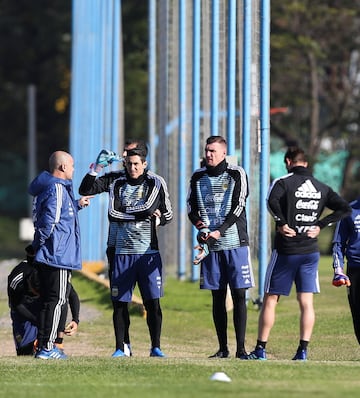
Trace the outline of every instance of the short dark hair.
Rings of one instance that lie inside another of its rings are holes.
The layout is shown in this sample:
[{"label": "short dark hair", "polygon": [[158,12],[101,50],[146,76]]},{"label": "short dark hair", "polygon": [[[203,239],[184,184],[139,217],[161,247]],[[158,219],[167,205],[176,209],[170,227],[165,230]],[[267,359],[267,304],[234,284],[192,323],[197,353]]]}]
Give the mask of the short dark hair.
[{"label": "short dark hair", "polygon": [[307,162],[307,158],[305,153],[304,150],[299,147],[295,146],[291,146],[293,147],[289,147],[286,152],[284,157],[284,161],[286,164],[286,159],[288,159],[294,163],[299,162]]},{"label": "short dark hair", "polygon": [[222,144],[227,145],[227,143],[225,139],[221,136],[211,136],[207,138],[206,142],[207,146],[209,144],[216,143],[214,142]]},{"label": "short dark hair", "polygon": [[137,147],[132,149],[131,149],[127,151],[127,153],[126,157],[134,156],[138,156],[141,158],[142,162],[146,161],[147,151],[142,148]]}]

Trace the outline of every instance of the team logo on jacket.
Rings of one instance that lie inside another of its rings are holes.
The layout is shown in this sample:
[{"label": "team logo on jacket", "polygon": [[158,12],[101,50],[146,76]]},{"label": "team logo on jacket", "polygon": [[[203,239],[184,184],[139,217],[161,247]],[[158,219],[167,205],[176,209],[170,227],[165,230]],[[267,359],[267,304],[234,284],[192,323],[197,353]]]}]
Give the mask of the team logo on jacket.
[{"label": "team logo on jacket", "polygon": [[316,189],[310,180],[308,178],[302,185],[298,187],[296,192],[295,193],[295,197],[297,198],[312,199],[321,199],[321,192],[316,190]]},{"label": "team logo on jacket", "polygon": [[354,225],[356,233],[359,233],[360,231],[360,214],[358,215],[354,218]]}]

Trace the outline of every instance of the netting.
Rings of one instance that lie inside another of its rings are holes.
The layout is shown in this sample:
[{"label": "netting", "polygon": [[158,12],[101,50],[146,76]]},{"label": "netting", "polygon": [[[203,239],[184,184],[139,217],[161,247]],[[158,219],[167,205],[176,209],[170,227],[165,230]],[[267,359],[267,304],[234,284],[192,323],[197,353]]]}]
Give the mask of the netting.
[{"label": "netting", "polygon": [[[179,209],[180,187],[184,180],[188,183],[196,163],[200,164],[200,158],[203,153],[205,140],[212,132],[212,111],[214,104],[214,93],[216,93],[218,134],[227,137],[228,95],[229,63],[229,18],[230,2],[218,2],[217,15],[214,14],[214,5],[212,0],[194,1],[162,0],[157,2],[157,96],[156,129],[159,140],[156,157],[156,171],[167,180],[174,212],[174,221],[160,233],[160,245],[167,274],[176,275],[181,264],[185,263],[187,277],[191,274],[193,257],[192,226],[188,220],[184,226],[183,215]],[[251,44],[251,103],[250,154],[250,169],[248,170],[251,204],[249,208],[249,232],[253,257],[256,258],[257,239],[259,184],[259,135],[258,131],[259,107],[259,1],[255,0],[252,3],[252,33]],[[243,116],[242,112],[243,92],[243,40],[244,2],[239,0],[236,4],[236,94],[235,98],[236,120],[235,142],[240,165],[242,161]],[[199,159],[192,159],[193,146],[195,141],[191,123],[194,110],[193,78],[194,56],[193,52],[194,40],[194,12],[196,4],[201,7],[200,16],[200,103],[199,134],[195,142],[199,142]],[[186,139],[179,143],[179,123],[184,114],[180,114],[180,109],[185,109],[185,129]],[[179,54],[181,40],[185,41],[185,74],[181,75]],[[218,57],[214,60],[213,34],[214,24],[218,27]],[[180,164],[180,145],[187,155],[185,164]],[[185,16],[185,31],[180,19],[181,10]],[[185,251],[179,244],[184,235],[186,240]],[[215,65],[219,73],[214,77],[213,72]],[[180,98],[185,101],[180,105]],[[178,97],[181,90],[182,96]]]}]

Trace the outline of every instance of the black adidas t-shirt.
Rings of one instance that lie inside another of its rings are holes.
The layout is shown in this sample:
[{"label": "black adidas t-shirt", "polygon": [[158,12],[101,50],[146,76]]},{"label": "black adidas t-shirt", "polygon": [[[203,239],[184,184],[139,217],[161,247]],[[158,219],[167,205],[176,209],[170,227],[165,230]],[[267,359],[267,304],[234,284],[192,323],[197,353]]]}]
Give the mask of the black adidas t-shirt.
[{"label": "black adidas t-shirt", "polygon": [[[303,254],[317,252],[318,250],[317,238],[309,238],[306,234],[309,229],[313,226],[318,226],[322,228],[332,223],[336,222],[348,214],[351,210],[347,202],[344,200],[327,185],[315,179],[307,168],[301,166],[293,167],[290,173],[275,180],[270,187],[267,200],[268,208],[278,227],[287,224],[298,233],[294,238],[285,237],[278,232],[275,234],[274,249],[283,254]],[[333,211],[321,219],[322,214],[326,208]]]}]

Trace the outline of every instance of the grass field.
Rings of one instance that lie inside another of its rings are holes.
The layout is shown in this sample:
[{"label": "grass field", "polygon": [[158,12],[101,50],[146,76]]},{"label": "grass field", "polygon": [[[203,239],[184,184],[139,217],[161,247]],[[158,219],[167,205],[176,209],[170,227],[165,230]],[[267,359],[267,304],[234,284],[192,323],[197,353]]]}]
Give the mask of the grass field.
[{"label": "grass field", "polygon": [[[315,297],[317,320],[309,350],[309,359],[306,363],[290,361],[298,344],[298,308],[294,293],[288,298],[282,298],[278,306],[277,320],[267,345],[269,361],[241,361],[234,358],[223,360],[211,360],[206,358],[217,350],[217,342],[211,316],[210,292],[199,290],[197,283],[183,282],[168,278],[165,287],[165,296],[162,300],[163,316],[162,350],[169,356],[165,359],[148,357],[149,339],[145,319],[139,315],[136,307],[132,309],[131,332],[134,357],[115,359],[109,357],[114,349],[114,342],[111,313],[107,290],[76,275],[73,282],[81,298],[82,307],[95,309],[95,316],[81,320],[79,332],[73,337],[66,340],[67,361],[43,361],[9,355],[0,357],[0,397],[96,397],[129,396],[133,398],[158,397],[271,397],[282,398],[307,396],[312,397],[358,397],[360,388],[360,349],[354,336],[345,289],[331,287],[332,272],[329,257],[322,257],[320,267],[321,294]],[[252,350],[256,340],[258,310],[249,300],[248,309],[247,350]],[[214,372],[225,372],[232,380],[228,383],[208,380]],[[232,354],[236,351],[231,317],[229,313],[229,346]],[[10,329],[7,336],[1,331],[1,345],[10,335]],[[0,310],[3,315],[8,310],[2,301]]]}]

